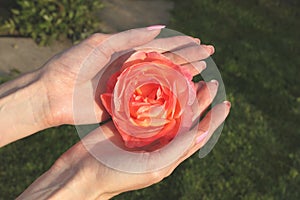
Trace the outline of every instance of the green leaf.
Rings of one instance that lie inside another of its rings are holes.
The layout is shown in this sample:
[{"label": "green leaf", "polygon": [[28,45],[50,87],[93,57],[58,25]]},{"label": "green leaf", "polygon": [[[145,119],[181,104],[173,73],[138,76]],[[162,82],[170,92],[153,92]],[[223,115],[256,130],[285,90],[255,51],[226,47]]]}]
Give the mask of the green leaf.
[{"label": "green leaf", "polygon": [[11,9],[12,14],[17,15],[21,14],[19,13],[21,12],[17,9]]},{"label": "green leaf", "polygon": [[[13,22],[9,22],[10,25],[5,26],[10,28],[12,33],[15,31],[24,36],[30,36],[37,40],[41,44],[45,44],[52,40],[57,39],[60,37],[67,37],[73,41],[73,42],[79,39],[85,38],[87,34],[82,34],[83,32],[88,33],[95,32],[98,22],[97,18],[96,18],[90,14],[96,9],[99,2],[97,1],[68,0],[35,0],[31,1],[27,0],[16,0],[18,9],[14,8],[11,11],[12,15],[10,19]],[[46,33],[45,35],[41,35],[42,33]]]}]

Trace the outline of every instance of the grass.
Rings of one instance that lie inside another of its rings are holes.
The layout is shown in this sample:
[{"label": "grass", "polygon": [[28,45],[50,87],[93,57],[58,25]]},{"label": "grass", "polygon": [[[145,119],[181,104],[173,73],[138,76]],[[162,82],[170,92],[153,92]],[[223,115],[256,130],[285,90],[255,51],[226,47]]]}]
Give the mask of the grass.
[{"label": "grass", "polygon": [[231,113],[226,123],[219,142],[208,156],[201,160],[195,155],[180,166],[173,174],[162,183],[147,189],[120,195],[117,199],[179,199],[183,200],[196,199],[300,199],[300,194],[299,190],[300,180],[299,170],[300,166],[300,150],[298,142],[300,141],[299,124],[300,97],[299,66],[299,30],[300,24],[297,20],[299,4],[297,1],[258,1],[196,0],[186,1],[174,0],[175,4],[171,27],[186,34],[198,37],[205,43],[213,44],[216,48],[216,52],[213,58],[218,65],[223,77],[228,97],[232,104]]},{"label": "grass", "polygon": [[[127,199],[178,199],[183,200],[206,199],[288,199],[295,200],[300,198],[299,186],[300,182],[300,150],[299,146],[300,136],[298,123],[300,118],[299,43],[299,2],[295,0],[272,0],[248,1],[226,0],[192,0],[188,1],[174,0],[175,6],[172,15],[172,21],[169,27],[189,35],[201,38],[202,42],[213,44],[216,48],[216,52],[213,58],[218,65],[226,87],[227,95],[232,104],[231,113],[224,127],[223,133],[213,151],[205,158],[199,159],[196,154],[177,168],[173,174],[162,182],[146,189],[126,193],[113,198],[118,200]],[[64,126],[44,131],[0,149],[0,199],[11,199],[21,192],[53,163],[58,156],[78,140],[73,126]]]}]

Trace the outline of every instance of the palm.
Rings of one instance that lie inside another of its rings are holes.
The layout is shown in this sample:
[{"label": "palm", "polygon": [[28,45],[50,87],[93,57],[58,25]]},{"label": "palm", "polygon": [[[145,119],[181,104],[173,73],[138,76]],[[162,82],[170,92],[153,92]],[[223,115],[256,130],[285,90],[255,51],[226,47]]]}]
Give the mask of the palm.
[{"label": "palm", "polygon": [[[53,116],[51,125],[93,123],[102,121],[108,117],[107,113],[102,108],[98,98],[106,86],[102,84],[105,80],[114,70],[113,64],[105,71],[106,75],[102,77],[101,73],[115,53],[137,47],[146,49],[153,48],[171,59],[175,63],[184,67],[194,75],[200,73],[205,67],[205,62],[201,61],[213,53],[213,47],[197,44],[201,42],[183,36],[164,39],[152,40],[159,34],[160,30],[136,29],[113,35],[110,40],[105,40],[109,36],[101,34],[95,35],[76,46],[52,59],[41,69],[48,97],[48,106]],[[93,131],[72,147],[59,158],[48,172],[38,179],[25,191],[24,195],[42,191],[46,193],[53,191],[53,184],[55,190],[62,186],[61,191],[67,193],[69,188],[73,195],[73,188],[77,188],[85,194],[84,200],[89,195],[96,199],[98,198],[99,190],[109,198],[122,192],[146,187],[155,183],[167,176],[182,162],[194,153],[206,143],[216,129],[225,119],[229,113],[230,103],[224,102],[213,107],[193,130],[197,131],[181,134],[180,139],[191,141],[177,158],[163,168],[148,172],[130,173],[108,167],[97,157],[97,153],[104,154],[111,160],[115,159],[114,152],[108,152],[103,143],[112,142],[121,148],[125,148],[122,140],[112,121],[106,123]],[[193,119],[196,125],[198,119],[211,103],[218,89],[216,82],[196,83],[198,103],[195,104],[195,115]],[[148,159],[141,159],[142,164],[147,164]],[[99,130],[106,134],[100,138]],[[131,161],[119,162],[120,166]],[[169,154],[163,154],[162,159],[166,158]],[[146,43],[149,45],[140,46]],[[168,148],[172,152],[172,148]]]},{"label": "palm", "polygon": [[[192,141],[186,151],[182,152],[181,156],[176,159],[173,163],[159,170],[142,173],[130,173],[113,169],[107,166],[94,157],[96,152],[89,152],[93,148],[97,148],[102,145],[103,141],[99,141],[98,134],[99,129],[94,130],[81,141],[75,145],[59,158],[59,159],[56,163],[56,168],[60,169],[65,168],[78,169],[77,177],[85,177],[81,182],[91,189],[105,191],[109,191],[111,196],[113,196],[125,191],[143,188],[156,183],[169,176],[178,165],[193,154],[203,146],[209,139],[218,126],[224,121],[229,112],[229,106],[222,102],[214,107],[199,124],[197,134],[194,135],[187,133],[183,137],[192,137]],[[113,137],[114,142],[120,146],[123,146],[119,136],[115,137],[118,133],[111,122],[101,126],[109,140]],[[206,130],[209,133],[200,141],[196,141],[195,138],[202,135]],[[214,123],[210,123],[212,119]],[[142,161],[147,163],[147,160]],[[216,117],[212,117],[213,114]],[[125,163],[120,163],[121,165]]]},{"label": "palm", "polygon": [[[104,69],[111,60],[112,56],[116,56],[116,50],[121,47],[113,45],[123,45],[118,43],[117,39],[113,37],[108,40],[109,35],[101,34],[97,34],[66,51],[56,56],[49,61],[42,70],[45,72],[43,78],[45,79],[49,104],[53,117],[53,121],[52,125],[69,124],[87,124],[100,122],[107,119],[108,115],[104,110],[100,101],[99,96],[105,89],[105,85],[100,83],[106,82],[106,78],[115,70],[113,65],[108,68],[104,77],[102,73]],[[212,54],[211,46],[199,45],[192,39],[186,36],[179,36],[165,39],[160,39],[154,40],[146,45],[140,46],[140,48],[151,48],[161,52],[178,64],[182,65],[196,74],[205,68],[205,62],[198,62]],[[127,43],[122,44],[124,45],[130,48]],[[129,44],[134,47],[135,44]]]}]

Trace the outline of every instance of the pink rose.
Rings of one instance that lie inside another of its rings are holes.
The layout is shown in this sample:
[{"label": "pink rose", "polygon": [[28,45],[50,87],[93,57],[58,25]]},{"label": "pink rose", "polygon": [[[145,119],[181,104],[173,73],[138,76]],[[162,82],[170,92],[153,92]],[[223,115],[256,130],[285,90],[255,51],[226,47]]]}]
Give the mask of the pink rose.
[{"label": "pink rose", "polygon": [[104,106],[112,118],[114,124],[124,141],[126,147],[147,150],[153,150],[161,147],[167,144],[179,133],[188,131],[192,124],[193,112],[192,108],[194,103],[197,103],[196,96],[196,90],[192,78],[192,74],[181,66],[175,64],[169,59],[160,53],[154,52],[136,52],[129,57],[123,64],[120,70],[111,76],[107,83],[107,92],[101,95],[101,99]]}]

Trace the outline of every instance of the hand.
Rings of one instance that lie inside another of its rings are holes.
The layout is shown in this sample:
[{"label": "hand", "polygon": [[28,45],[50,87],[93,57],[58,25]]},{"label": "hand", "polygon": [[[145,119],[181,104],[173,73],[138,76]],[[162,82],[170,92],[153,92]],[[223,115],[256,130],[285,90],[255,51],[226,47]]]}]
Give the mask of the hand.
[{"label": "hand", "polygon": [[[181,57],[192,57],[183,62],[194,62],[196,57],[195,52],[205,54],[207,58],[212,53],[213,46],[197,45],[198,39],[193,40],[187,36],[181,36],[164,39],[157,39],[153,40],[160,32],[160,30],[151,30],[145,29],[136,29],[112,35],[100,34],[95,34],[86,40],[74,47],[62,53],[57,55],[48,62],[41,70],[42,75],[41,79],[46,89],[46,103],[48,110],[44,113],[49,113],[48,118],[48,123],[51,127],[63,124],[88,124],[102,122],[109,118],[102,105],[99,96],[105,89],[105,84],[99,84],[107,81],[101,79],[102,71],[106,70],[106,73],[112,73],[117,67],[118,62],[110,63],[114,57],[118,57],[122,52],[126,51],[131,54],[136,47],[143,48],[152,48],[161,49],[166,55],[173,56],[168,52],[173,51]],[[196,67],[195,75],[205,67],[204,62],[195,62],[192,64]],[[190,64],[185,64],[185,67],[195,70]],[[90,104],[93,102],[92,109],[93,115],[91,115],[91,106],[85,106]],[[81,111],[74,114],[74,108]],[[182,59],[176,58],[175,60],[182,62]],[[211,52],[203,51],[203,48]],[[109,70],[105,69],[109,64]],[[80,96],[80,100],[74,97]],[[123,59],[116,59],[119,61]],[[194,54],[189,53],[194,52]]]},{"label": "hand", "polygon": [[[74,104],[74,90],[83,96],[87,94],[93,93],[93,88],[95,84],[98,84],[98,76],[101,71],[110,61],[113,55],[115,55],[119,52],[134,48],[151,41],[160,33],[160,29],[150,30],[146,28],[142,28],[140,29],[135,29],[112,35],[102,34],[98,33],[93,35],[79,44],[64,52],[55,56],[41,69],[42,73],[42,79],[47,92],[47,102],[49,117],[49,125],[54,126],[64,124],[75,124],[74,114],[73,110]],[[76,120],[76,124],[98,123],[108,118],[102,107],[99,98],[95,98],[94,103],[96,118],[90,118],[83,106],[79,116]],[[83,105],[85,100],[82,101]]]},{"label": "hand", "polygon": [[[229,113],[230,103],[224,102],[215,106],[200,123],[198,127],[198,133],[190,147],[175,161],[170,165],[160,170],[154,172],[137,174],[118,171],[110,168],[104,165],[93,157],[86,149],[83,143],[79,142],[60,157],[55,163],[52,168],[35,181],[18,199],[46,199],[50,198],[55,199],[108,199],[118,194],[123,192],[147,187],[160,181],[164,178],[170,175],[177,166],[203,146],[209,139],[218,126],[222,123]],[[198,94],[200,95],[211,96],[209,86],[201,88]],[[104,128],[109,134],[113,134],[114,129],[112,123],[107,123]],[[97,129],[84,139],[94,141],[97,136]],[[194,137],[187,133],[184,137]],[[213,119],[212,124],[210,119]]]},{"label": "hand", "polygon": [[[1,110],[0,114],[2,134],[0,134],[0,147],[44,129],[63,124],[74,124],[73,101],[73,94],[76,84],[76,91],[82,94],[82,96],[90,91],[90,84],[94,84],[97,75],[116,52],[130,49],[134,47],[139,46],[151,41],[160,33],[160,29],[141,28],[127,31],[113,35],[95,34],[81,43],[62,53],[57,55],[49,61],[40,69],[30,73],[23,75],[16,79],[5,83],[0,86],[0,106]],[[106,119],[107,115],[103,111],[100,103],[95,102],[95,106],[96,119],[92,119],[86,118],[85,112],[84,108],[79,116],[78,123],[84,123],[99,122]],[[107,40],[108,36],[111,39]]]},{"label": "hand", "polygon": [[[24,197],[34,198],[43,196],[46,198],[52,197],[53,199],[68,198],[73,198],[74,196],[79,199],[107,199],[125,191],[134,190],[146,187],[156,183],[171,174],[178,165],[193,154],[205,144],[219,125],[225,120],[229,112],[230,106],[230,102],[224,102],[217,105],[209,111],[205,117],[201,121],[197,127],[197,135],[189,133],[184,134],[181,139],[186,139],[192,137],[192,142],[185,152],[172,163],[164,168],[153,172],[141,173],[129,173],[116,170],[108,167],[94,158],[86,148],[86,144],[96,147],[101,145],[102,141],[98,140],[99,129],[95,130],[88,135],[80,142],[75,145],[59,158],[50,170],[32,184],[19,198],[21,199]],[[198,106],[198,115],[202,114],[211,103],[215,96],[218,88],[216,80],[209,83],[201,82],[197,84],[198,89],[197,96],[200,103]],[[122,147],[122,142],[112,122],[108,122],[101,127],[104,131],[107,138]],[[192,47],[184,50],[178,50],[177,54],[190,52],[188,60],[199,60],[199,56],[207,55],[205,52],[193,58],[192,49],[195,48],[193,44]],[[180,56],[176,56],[172,60],[186,67],[192,67]],[[197,69],[194,69],[196,74],[204,68],[202,62],[200,62]],[[206,49],[209,54],[214,53],[210,46],[206,46]],[[164,53],[168,56],[174,56],[167,52]]]}]

